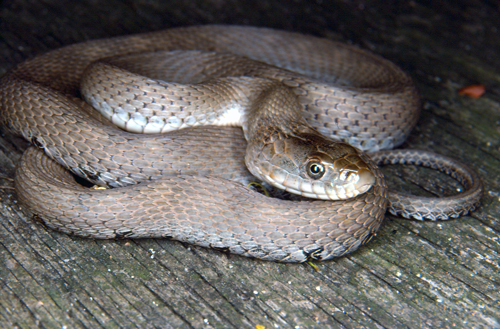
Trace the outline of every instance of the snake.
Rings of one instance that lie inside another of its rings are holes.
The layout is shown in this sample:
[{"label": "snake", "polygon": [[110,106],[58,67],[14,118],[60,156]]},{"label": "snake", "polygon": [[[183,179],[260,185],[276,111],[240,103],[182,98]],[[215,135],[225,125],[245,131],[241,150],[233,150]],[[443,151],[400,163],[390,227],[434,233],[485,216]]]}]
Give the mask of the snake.
[{"label": "snake", "polygon": [[[409,150],[391,150],[403,143],[418,120],[420,109],[420,97],[410,77],[394,64],[366,50],[324,38],[261,27],[208,25],[174,28],[160,31],[88,41],[53,50],[20,63],[0,78],[0,123],[4,131],[22,137],[33,145],[23,153],[16,170],[15,191],[24,211],[48,227],[71,235],[101,239],[126,238],[166,238],[258,259],[282,262],[303,262],[309,260],[327,260],[350,253],[371,240],[381,225],[387,211],[408,218],[440,220],[466,215],[479,205],[482,192],[482,182],[474,170],[456,160],[427,151]],[[456,195],[440,198],[412,196],[389,190],[378,164],[420,164],[442,171],[461,182],[465,189]],[[245,185],[256,180],[293,197],[269,197]],[[75,179],[75,175],[105,188],[90,188]]]}]

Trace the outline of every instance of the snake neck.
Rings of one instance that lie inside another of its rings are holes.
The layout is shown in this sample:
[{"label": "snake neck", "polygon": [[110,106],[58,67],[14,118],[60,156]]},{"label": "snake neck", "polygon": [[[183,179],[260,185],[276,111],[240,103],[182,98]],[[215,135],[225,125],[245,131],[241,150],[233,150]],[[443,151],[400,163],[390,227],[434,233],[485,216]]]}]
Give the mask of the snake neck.
[{"label": "snake neck", "polygon": [[295,94],[288,88],[278,83],[273,83],[260,93],[249,105],[245,113],[243,128],[246,138],[249,143],[258,142],[265,140],[280,138],[288,136],[294,136],[303,133],[315,133],[314,129],[309,126],[302,117],[302,107],[298,102]]}]

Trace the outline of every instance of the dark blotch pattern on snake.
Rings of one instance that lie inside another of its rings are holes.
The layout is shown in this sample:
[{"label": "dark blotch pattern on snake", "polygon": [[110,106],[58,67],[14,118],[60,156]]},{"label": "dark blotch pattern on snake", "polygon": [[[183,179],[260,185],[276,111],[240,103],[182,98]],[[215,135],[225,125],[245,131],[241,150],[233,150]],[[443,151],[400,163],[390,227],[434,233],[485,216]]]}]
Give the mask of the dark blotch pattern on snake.
[{"label": "dark blotch pattern on snake", "polygon": [[[394,148],[403,142],[418,119],[419,99],[411,79],[395,65],[371,53],[325,39],[269,29],[232,26],[202,26],[173,29],[146,34],[91,41],[62,48],[23,62],[0,79],[1,124],[15,134],[22,136],[37,147],[26,150],[18,167],[15,182],[18,197],[26,211],[41,219],[47,226],[69,234],[98,238],[128,237],[132,238],[165,237],[246,256],[275,261],[300,262],[310,259],[325,260],[349,253],[368,241],[378,229],[390,203],[392,212],[408,217],[438,219],[461,216],[475,209],[481,196],[482,188],[478,176],[458,162],[426,152],[400,151],[375,155],[377,162],[403,163],[408,162],[429,166],[449,174],[462,182],[468,191],[447,199],[410,197],[388,191],[380,170],[365,152]],[[261,180],[295,194],[325,200],[292,201],[266,197],[240,184],[254,179],[249,170]],[[102,190],[89,189],[78,184],[66,169],[96,184],[117,188]],[[125,131],[112,125],[80,99],[83,92],[84,98]],[[244,129],[226,126],[216,127],[212,124],[239,125]]]}]

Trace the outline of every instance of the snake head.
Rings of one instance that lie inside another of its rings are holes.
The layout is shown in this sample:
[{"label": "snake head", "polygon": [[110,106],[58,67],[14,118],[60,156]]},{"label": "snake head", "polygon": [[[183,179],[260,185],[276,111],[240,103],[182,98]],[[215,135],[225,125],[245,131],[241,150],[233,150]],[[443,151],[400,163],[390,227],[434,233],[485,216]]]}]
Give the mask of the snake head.
[{"label": "snake head", "polygon": [[347,144],[330,140],[316,134],[304,133],[291,136],[281,136],[269,139],[264,143],[259,145],[249,144],[245,161],[250,172],[258,178],[276,187],[292,193],[315,199],[332,200],[342,200],[352,198],[369,190],[375,182],[375,176],[370,168],[368,157],[356,148]]}]

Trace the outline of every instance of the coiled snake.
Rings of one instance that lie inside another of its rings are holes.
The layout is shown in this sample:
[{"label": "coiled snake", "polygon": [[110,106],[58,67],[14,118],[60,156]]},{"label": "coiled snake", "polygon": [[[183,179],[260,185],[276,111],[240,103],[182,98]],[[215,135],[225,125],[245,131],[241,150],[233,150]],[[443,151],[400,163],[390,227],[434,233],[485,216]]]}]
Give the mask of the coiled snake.
[{"label": "coiled snake", "polygon": [[[467,191],[449,198],[417,198],[389,192],[377,165],[364,151],[379,151],[401,145],[417,121],[419,109],[418,95],[409,77],[393,64],[371,53],[325,39],[262,28],[230,26],[203,26],[172,29],[146,34],[91,41],[58,49],[19,64],[0,80],[1,124],[10,131],[22,136],[36,146],[25,151],[17,170],[15,184],[17,195],[26,211],[38,217],[48,226],[66,233],[98,238],[131,237],[165,237],[252,257],[275,261],[300,262],[310,259],[324,260],[343,255],[366,243],[379,227],[390,201],[391,212],[414,218],[444,219],[468,213],[478,205],[482,191],[481,182],[475,173],[453,160],[421,151],[392,151],[371,156],[378,162],[422,164],[446,172],[462,182]],[[292,193],[323,200],[306,199],[294,201],[266,197],[240,184],[254,179],[246,168],[260,180]],[[96,184],[117,188],[102,190],[83,187],[64,168]],[[104,115],[99,115],[79,98],[80,94]],[[116,128],[109,121],[130,132]]]}]

